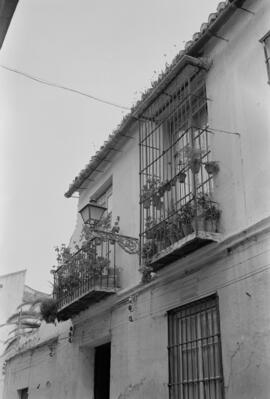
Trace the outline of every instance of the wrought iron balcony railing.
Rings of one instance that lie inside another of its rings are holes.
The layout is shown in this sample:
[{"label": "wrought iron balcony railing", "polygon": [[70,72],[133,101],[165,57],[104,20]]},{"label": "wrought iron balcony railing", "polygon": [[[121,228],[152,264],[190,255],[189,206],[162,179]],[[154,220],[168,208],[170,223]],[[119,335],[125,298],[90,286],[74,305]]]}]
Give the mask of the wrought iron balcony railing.
[{"label": "wrought iron balcony railing", "polygon": [[219,231],[220,217],[221,213],[217,203],[211,200],[208,194],[199,194],[190,201],[176,209],[169,211],[167,217],[158,221],[153,219],[149,216],[146,221],[146,228],[141,237],[141,242],[142,248],[141,255],[143,263],[150,265],[154,268],[154,270],[212,241],[219,241],[220,237]]},{"label": "wrought iron balcony railing", "polygon": [[104,238],[94,238],[83,245],[81,249],[71,256],[69,260],[57,269],[54,273],[54,288],[53,293],[54,297],[57,301],[58,315],[61,320],[65,320],[85,309],[93,302],[97,302],[106,296],[115,293],[119,284],[118,273],[115,260],[115,243],[111,240]]}]

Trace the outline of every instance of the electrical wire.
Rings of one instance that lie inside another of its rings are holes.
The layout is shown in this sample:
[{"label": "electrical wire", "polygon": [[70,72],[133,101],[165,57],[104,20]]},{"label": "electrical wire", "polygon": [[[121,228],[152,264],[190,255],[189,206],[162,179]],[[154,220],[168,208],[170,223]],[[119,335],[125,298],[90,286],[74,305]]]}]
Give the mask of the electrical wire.
[{"label": "electrical wire", "polygon": [[65,86],[58,84],[53,82],[47,81],[38,77],[24,72],[13,68],[8,67],[4,65],[0,64],[1,68],[20,75],[37,82],[41,84],[42,84],[60,89],[64,90],[87,97],[98,102],[108,105],[113,106],[120,109],[124,109],[129,111],[132,109],[130,108],[98,97],[97,97],[85,92]]}]

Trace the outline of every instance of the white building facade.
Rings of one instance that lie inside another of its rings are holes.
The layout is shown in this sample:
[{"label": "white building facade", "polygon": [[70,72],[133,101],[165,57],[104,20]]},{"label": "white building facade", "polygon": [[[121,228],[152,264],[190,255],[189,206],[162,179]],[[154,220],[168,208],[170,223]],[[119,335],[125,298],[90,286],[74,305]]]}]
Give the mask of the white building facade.
[{"label": "white building facade", "polygon": [[[269,375],[270,363],[269,328],[269,254],[270,226],[269,209],[270,189],[267,183],[270,179],[269,157],[270,99],[267,50],[270,25],[270,5],[268,0],[235,0],[220,3],[218,9],[178,56],[165,74],[137,105],[74,181],[66,194],[67,198],[79,192],[79,211],[91,200],[106,208],[105,217],[120,226],[120,232],[111,232],[110,223],[97,227],[104,232],[92,234],[89,246],[78,251],[72,261],[56,271],[54,295],[58,301],[58,318],[69,321],[58,331],[52,355],[46,350],[30,345],[22,352],[15,353],[7,362],[5,399],[23,397],[22,389],[27,389],[28,398],[129,399],[141,398],[170,399],[267,399],[270,391]],[[80,214],[71,241],[71,247],[81,246],[82,220]],[[25,359],[31,355],[39,359],[31,363]],[[140,237],[140,250],[136,254],[136,240]],[[46,382],[43,377],[48,371],[52,372]]]}]

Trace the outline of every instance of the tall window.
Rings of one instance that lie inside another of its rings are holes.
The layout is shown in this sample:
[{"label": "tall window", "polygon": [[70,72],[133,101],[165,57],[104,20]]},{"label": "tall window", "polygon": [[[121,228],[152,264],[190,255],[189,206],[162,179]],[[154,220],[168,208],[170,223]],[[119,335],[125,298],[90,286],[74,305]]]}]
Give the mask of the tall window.
[{"label": "tall window", "polygon": [[164,249],[172,245],[189,233],[183,234],[180,225],[181,214],[186,215],[188,209],[193,206],[198,195],[211,195],[213,190],[213,176],[207,173],[203,166],[211,160],[209,137],[207,126],[207,101],[205,77],[205,72],[199,69],[189,76],[177,75],[157,98],[149,106],[144,112],[140,119],[140,194],[141,216],[141,239],[142,247],[151,248],[152,255],[158,254]]},{"label": "tall window", "polygon": [[265,59],[267,71],[268,78],[268,82],[270,85],[270,30],[266,35],[265,34],[261,40],[260,38],[260,41],[263,45],[264,47]]},{"label": "tall window", "polygon": [[168,352],[169,350],[169,385],[170,399],[223,399],[223,383],[220,332],[218,306],[218,301],[216,296],[212,296],[176,309],[170,312],[168,317],[169,339]]}]

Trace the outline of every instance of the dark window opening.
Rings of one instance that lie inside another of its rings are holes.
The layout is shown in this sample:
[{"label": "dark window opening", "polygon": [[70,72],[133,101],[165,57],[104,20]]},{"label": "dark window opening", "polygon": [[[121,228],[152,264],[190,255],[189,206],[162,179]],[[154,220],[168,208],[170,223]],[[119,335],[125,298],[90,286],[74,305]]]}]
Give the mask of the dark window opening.
[{"label": "dark window opening", "polygon": [[110,369],[111,347],[111,343],[106,344],[95,348],[95,360],[94,383],[94,399],[110,399]]}]

